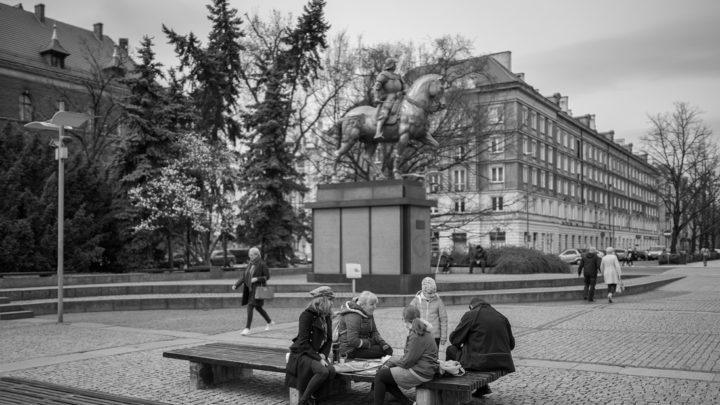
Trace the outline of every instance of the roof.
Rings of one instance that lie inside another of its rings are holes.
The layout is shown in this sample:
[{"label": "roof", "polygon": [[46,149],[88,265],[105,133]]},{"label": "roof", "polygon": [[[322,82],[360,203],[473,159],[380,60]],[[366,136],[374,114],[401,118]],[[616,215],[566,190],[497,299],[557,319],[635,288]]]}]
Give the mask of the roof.
[{"label": "roof", "polygon": [[[105,34],[99,39],[92,30],[83,29],[46,16],[43,23],[38,19],[33,11],[27,11],[18,6],[12,6],[0,3],[0,60],[17,63],[26,67],[50,68],[43,59],[41,53],[51,50],[56,52],[69,54],[66,58],[64,71],[85,72],[92,72],[95,66],[105,67],[113,64],[113,52],[116,44]],[[127,57],[125,64],[127,69],[132,69],[135,64]],[[55,27],[57,38],[53,41],[53,31]]]}]

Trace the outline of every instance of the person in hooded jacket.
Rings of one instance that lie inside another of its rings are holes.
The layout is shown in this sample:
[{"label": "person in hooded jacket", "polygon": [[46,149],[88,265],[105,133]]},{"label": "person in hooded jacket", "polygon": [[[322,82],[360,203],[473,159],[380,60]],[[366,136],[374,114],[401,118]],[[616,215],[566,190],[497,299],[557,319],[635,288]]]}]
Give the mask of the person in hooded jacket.
[{"label": "person in hooded jacket", "polygon": [[339,355],[347,354],[348,358],[376,359],[393,353],[391,346],[383,339],[377,329],[373,316],[378,300],[377,296],[369,291],[362,291],[358,297],[345,303],[339,312],[338,339],[338,351]]},{"label": "person in hooded jacket", "polygon": [[597,278],[599,272],[602,259],[597,255],[597,251],[594,247],[590,247],[586,253],[583,256],[578,267],[578,276],[580,276],[582,271],[584,275],[584,300],[588,300],[590,302],[594,302],[594,297]]},{"label": "person in hooded jacket", "polygon": [[438,348],[432,336],[432,325],[421,318],[419,309],[412,304],[403,309],[403,319],[405,326],[408,330],[404,352],[402,356],[391,356],[376,373],[374,381],[374,404],[379,405],[384,404],[385,393],[389,392],[404,405],[412,405],[413,401],[404,395],[400,389],[410,389],[433,379],[438,369]]},{"label": "person in hooded jacket", "polygon": [[[462,317],[458,325],[450,335],[450,345],[446,350],[446,360],[454,360],[459,361],[465,370],[488,371],[495,371],[500,370],[510,374],[515,371],[514,364],[511,353],[515,346],[515,341],[508,319],[480,297],[475,297],[470,301],[469,310]],[[491,392],[489,386],[484,386],[473,394],[473,396],[480,397]]]},{"label": "person in hooded jacket", "polygon": [[427,321],[433,326],[432,331],[433,336],[438,347],[447,343],[448,316],[445,306],[441,298],[437,293],[437,288],[435,280],[431,277],[427,277],[422,280],[422,290],[418,292],[410,304],[417,307],[421,313],[421,318]]},{"label": "person in hooded jacket", "polygon": [[316,400],[314,395],[325,383],[333,378],[335,374],[335,370],[329,357],[332,343],[332,306],[334,294],[331,288],[326,286],[321,286],[310,292],[312,300],[299,317],[297,336],[293,339],[286,367],[286,381],[288,386],[298,389],[300,395],[298,405],[315,404]]}]

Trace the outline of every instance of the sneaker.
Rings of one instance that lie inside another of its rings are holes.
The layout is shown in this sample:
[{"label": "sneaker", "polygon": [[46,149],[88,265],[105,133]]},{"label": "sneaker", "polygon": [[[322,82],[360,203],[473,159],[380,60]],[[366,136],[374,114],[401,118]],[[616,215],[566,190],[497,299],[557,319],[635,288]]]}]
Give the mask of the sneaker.
[{"label": "sneaker", "polygon": [[275,323],[276,322],[272,321],[266,325],[265,330],[267,331],[271,329],[272,328],[270,327],[275,325]]},{"label": "sneaker", "polygon": [[608,302],[611,303],[613,303],[612,298],[608,298]]},{"label": "sneaker", "polygon": [[250,333],[250,329],[246,328],[241,331],[240,335],[245,336],[249,334]]}]

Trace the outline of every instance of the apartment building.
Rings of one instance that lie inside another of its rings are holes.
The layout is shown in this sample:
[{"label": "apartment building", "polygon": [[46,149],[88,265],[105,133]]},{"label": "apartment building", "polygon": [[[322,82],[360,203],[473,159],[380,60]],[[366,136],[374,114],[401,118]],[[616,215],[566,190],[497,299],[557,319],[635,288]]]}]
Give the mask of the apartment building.
[{"label": "apartment building", "polygon": [[438,207],[433,213],[435,218],[443,217],[443,227],[435,226],[433,240],[438,248],[464,251],[471,245],[495,246],[510,245],[530,247],[550,253],[557,253],[565,249],[592,246],[602,248],[609,246],[646,248],[662,241],[660,200],[657,194],[657,174],[646,155],[633,150],[633,146],[618,138],[613,131],[600,132],[595,128],[595,115],[573,116],[569,106],[569,98],[560,94],[544,96],[524,80],[524,75],[511,72],[511,52],[483,56],[482,73],[466,75],[460,82],[461,91],[473,107],[485,111],[487,128],[482,134],[467,140],[465,147],[478,149],[472,160],[460,160],[450,168],[426,177],[428,197],[438,199]]}]

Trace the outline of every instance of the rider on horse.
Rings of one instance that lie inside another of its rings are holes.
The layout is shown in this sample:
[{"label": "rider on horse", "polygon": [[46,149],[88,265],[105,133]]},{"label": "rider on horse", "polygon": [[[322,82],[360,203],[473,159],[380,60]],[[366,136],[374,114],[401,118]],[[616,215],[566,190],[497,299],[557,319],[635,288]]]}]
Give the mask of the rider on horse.
[{"label": "rider on horse", "polygon": [[400,100],[404,88],[404,84],[401,77],[395,72],[397,61],[392,58],[387,58],[383,67],[384,70],[377,75],[374,87],[375,95],[375,101],[378,106],[377,113],[377,123],[376,132],[374,139],[382,138],[383,134],[383,128],[395,104]]}]

